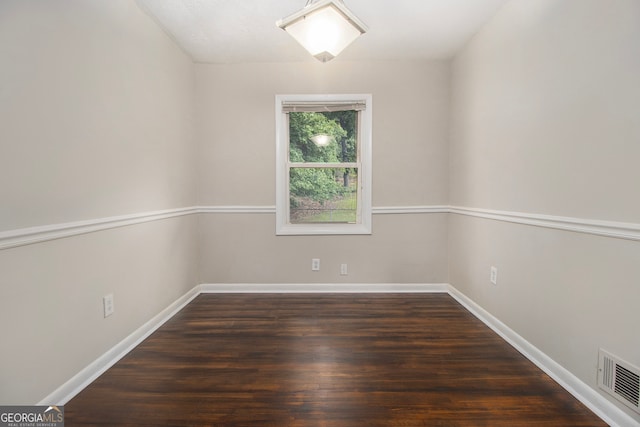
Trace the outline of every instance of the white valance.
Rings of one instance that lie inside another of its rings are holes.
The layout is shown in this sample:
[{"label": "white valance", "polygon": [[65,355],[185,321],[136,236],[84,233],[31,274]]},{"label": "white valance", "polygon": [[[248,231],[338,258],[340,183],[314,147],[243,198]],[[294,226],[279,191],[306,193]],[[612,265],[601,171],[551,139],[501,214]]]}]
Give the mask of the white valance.
[{"label": "white valance", "polygon": [[325,112],[348,111],[354,110],[357,111],[361,111],[366,109],[366,105],[365,101],[331,101],[327,102],[317,101],[283,101],[282,106],[282,113],[299,112]]}]

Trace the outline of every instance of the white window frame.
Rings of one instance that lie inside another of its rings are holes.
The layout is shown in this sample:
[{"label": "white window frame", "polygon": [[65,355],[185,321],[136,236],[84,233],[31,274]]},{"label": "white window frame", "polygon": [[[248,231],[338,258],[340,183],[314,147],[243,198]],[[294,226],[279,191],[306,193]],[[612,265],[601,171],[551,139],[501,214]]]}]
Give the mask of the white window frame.
[{"label": "white window frame", "polygon": [[[324,95],[276,95],[275,109],[276,127],[276,235],[339,235],[372,234],[371,212],[372,156],[372,94],[326,94]],[[325,103],[329,104],[339,102],[365,102],[365,109],[359,112],[358,128],[359,158],[358,182],[359,186],[358,215],[359,222],[350,224],[336,223],[303,223],[293,224],[289,222],[289,148],[289,129],[287,113],[283,113],[283,105],[287,102],[309,102],[321,104]]]}]

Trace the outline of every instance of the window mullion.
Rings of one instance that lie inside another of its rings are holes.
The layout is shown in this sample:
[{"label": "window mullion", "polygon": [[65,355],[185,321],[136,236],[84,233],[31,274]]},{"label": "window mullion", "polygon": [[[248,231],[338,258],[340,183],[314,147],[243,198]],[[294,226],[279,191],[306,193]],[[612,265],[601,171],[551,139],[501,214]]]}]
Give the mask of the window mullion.
[{"label": "window mullion", "polygon": [[288,166],[292,168],[294,167],[297,168],[358,168],[361,162],[330,163],[324,163],[316,162],[318,163],[306,162],[289,162]]}]

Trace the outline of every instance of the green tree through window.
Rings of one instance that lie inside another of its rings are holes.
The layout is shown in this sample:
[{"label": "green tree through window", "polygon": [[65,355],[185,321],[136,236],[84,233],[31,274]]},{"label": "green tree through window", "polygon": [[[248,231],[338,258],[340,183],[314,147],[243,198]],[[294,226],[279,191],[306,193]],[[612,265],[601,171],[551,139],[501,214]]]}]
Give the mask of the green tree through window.
[{"label": "green tree through window", "polygon": [[[353,110],[328,112],[289,112],[289,161],[295,165],[289,169],[289,185],[290,219],[291,223],[328,222],[353,223],[357,221],[357,167],[352,167],[357,161],[358,150],[357,143],[357,112]],[[321,134],[326,146],[314,143],[313,138]]]}]

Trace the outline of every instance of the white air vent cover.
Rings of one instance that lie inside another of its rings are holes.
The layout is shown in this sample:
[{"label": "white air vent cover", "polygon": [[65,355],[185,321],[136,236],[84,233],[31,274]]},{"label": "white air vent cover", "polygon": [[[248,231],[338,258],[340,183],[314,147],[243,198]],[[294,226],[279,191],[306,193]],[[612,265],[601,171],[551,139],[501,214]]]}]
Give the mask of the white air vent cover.
[{"label": "white air vent cover", "polygon": [[607,392],[623,403],[640,414],[640,369],[626,362],[625,362],[605,351],[600,349],[599,353],[598,376],[598,383],[599,387]]}]

